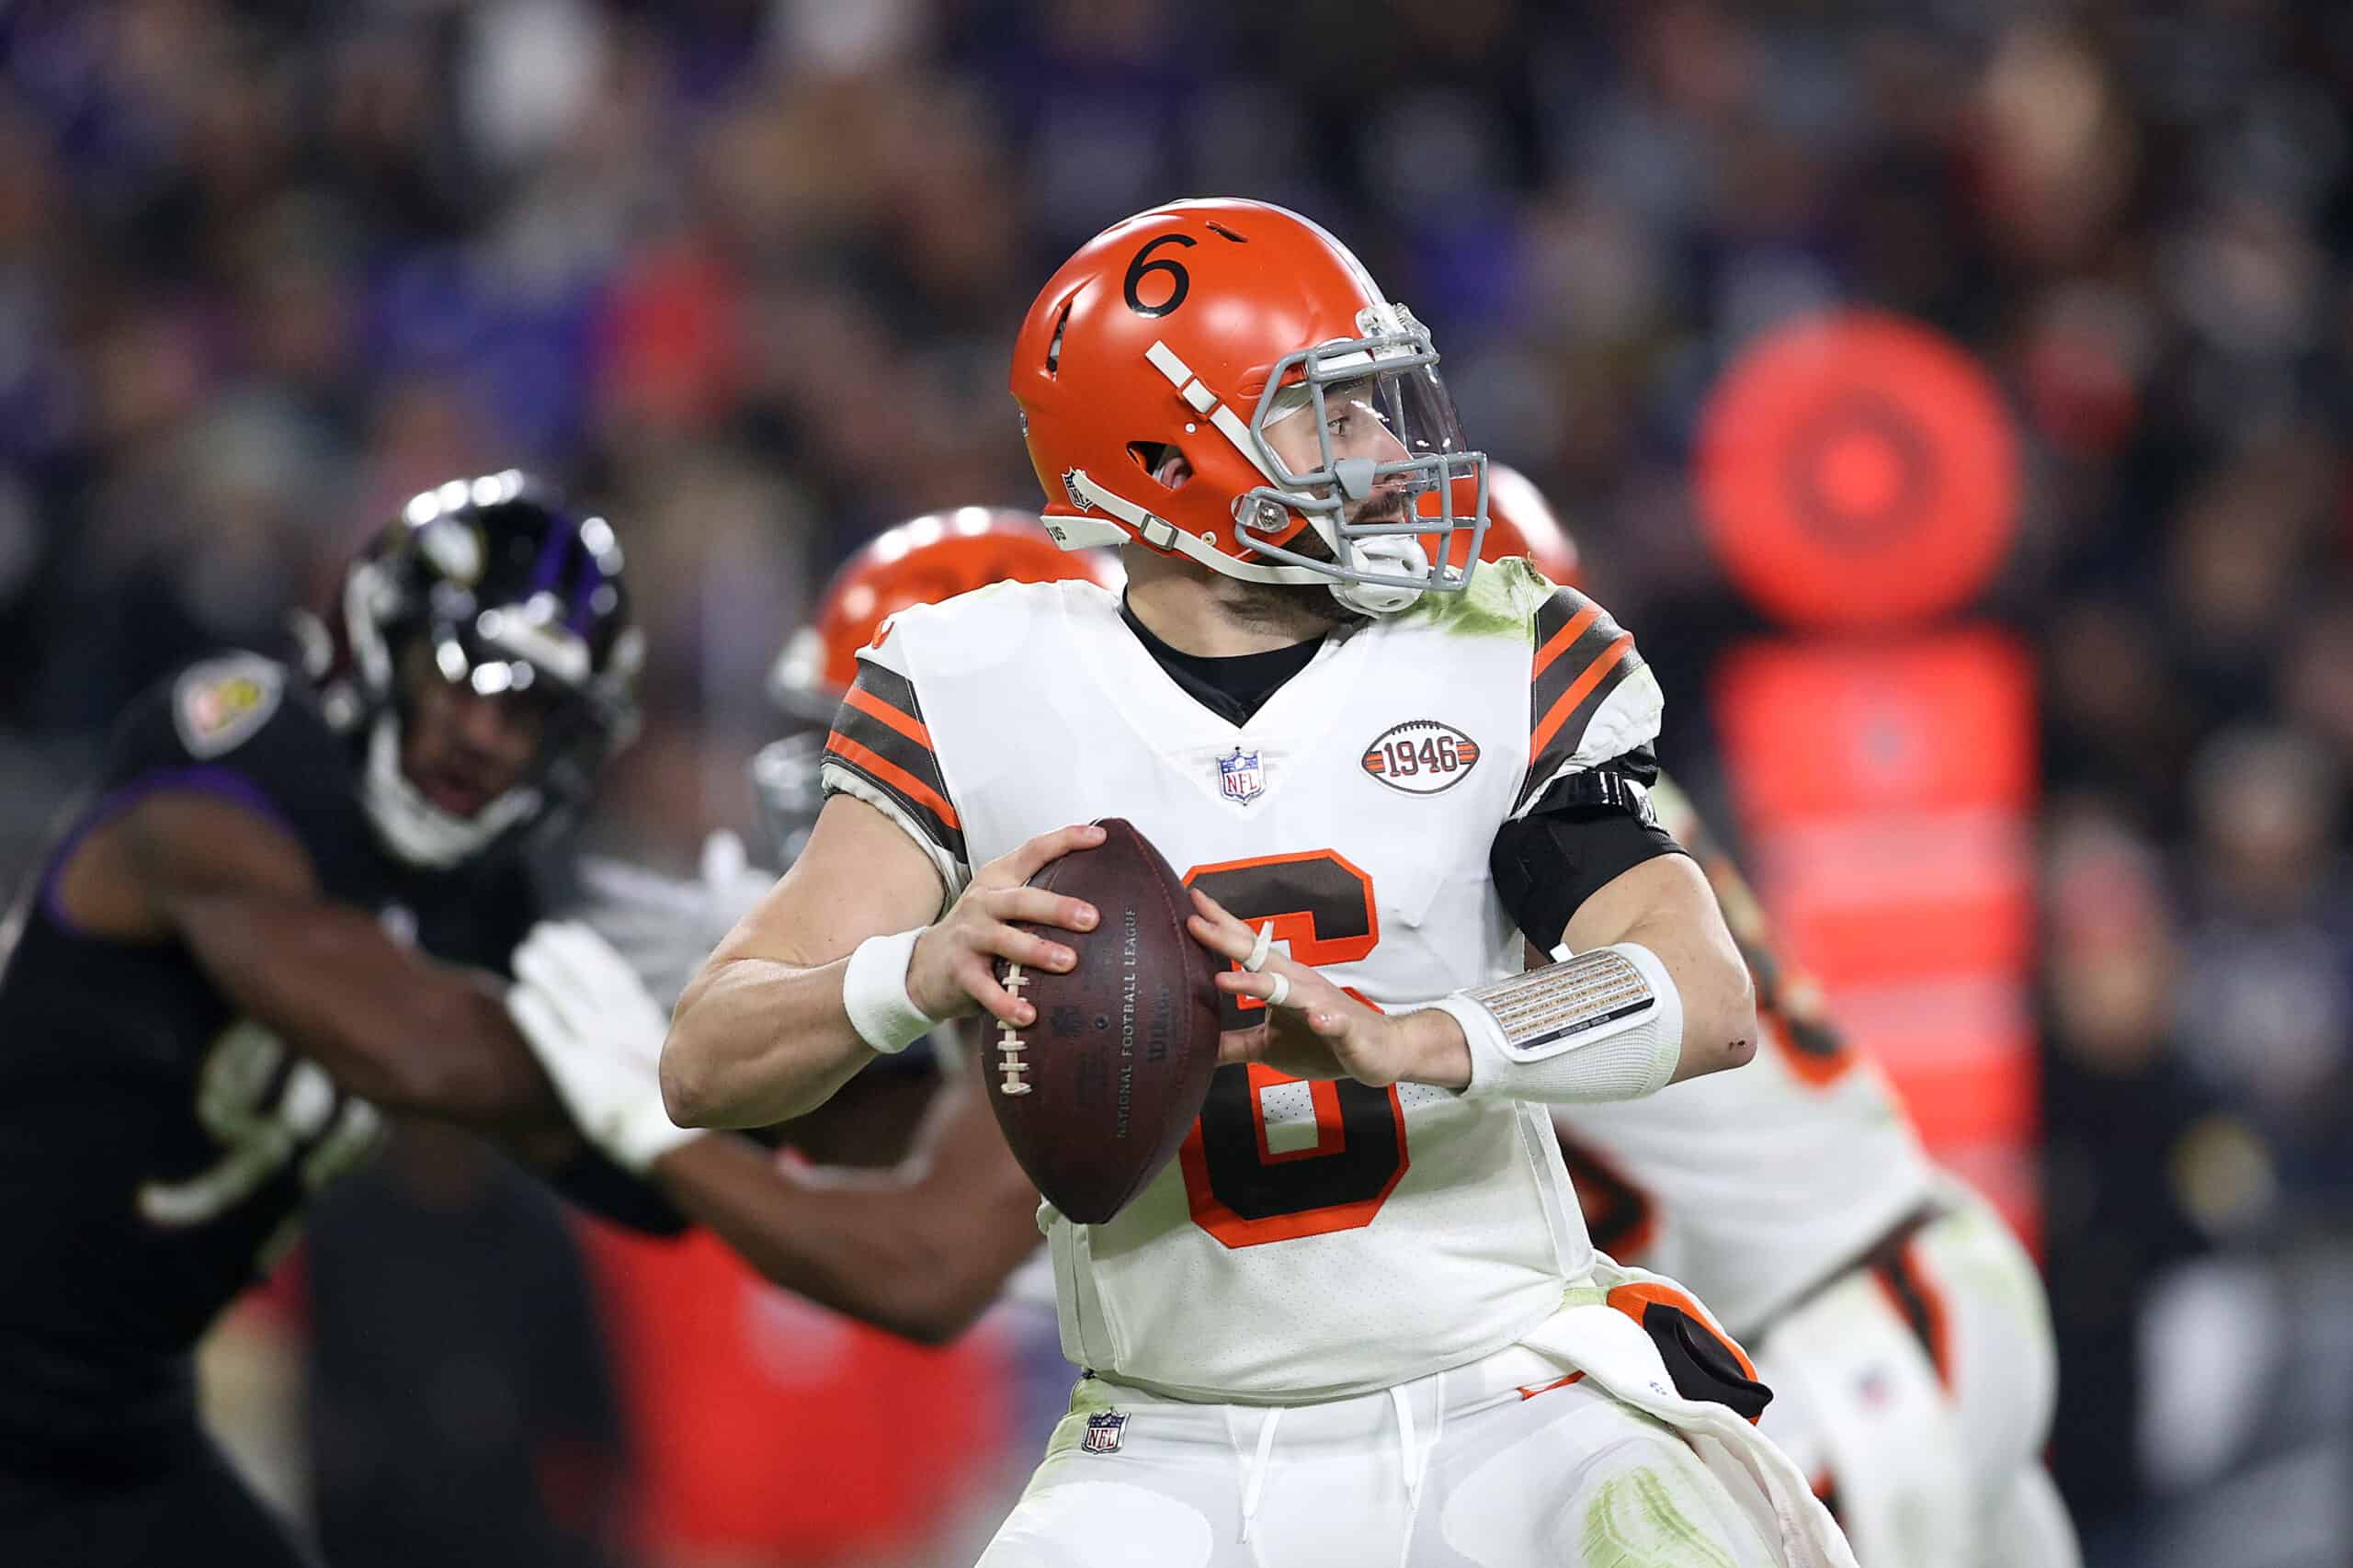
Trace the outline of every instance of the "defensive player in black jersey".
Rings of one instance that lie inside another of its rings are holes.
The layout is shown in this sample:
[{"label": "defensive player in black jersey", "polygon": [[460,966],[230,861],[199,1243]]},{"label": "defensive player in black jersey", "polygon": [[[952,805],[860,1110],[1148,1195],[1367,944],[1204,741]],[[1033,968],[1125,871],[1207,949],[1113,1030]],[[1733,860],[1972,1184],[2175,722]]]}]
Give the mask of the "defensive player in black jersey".
[{"label": "defensive player in black jersey", "polygon": [[[945,1093],[900,1179],[843,1189],[799,1182],[751,1140],[681,1131],[664,1115],[653,1069],[667,1017],[622,961],[579,927],[541,920],[533,855],[586,802],[599,768],[634,729],[639,638],[629,625],[620,550],[610,527],[513,472],[426,492],[355,562],[300,668],[240,651],[199,660],[151,691],[115,728],[99,770],[0,929],[0,1568],[275,1567],[311,1560],[229,1470],[196,1419],[190,1350],[209,1324],[292,1239],[310,1195],[371,1149],[388,1116],[423,1115],[483,1131],[550,1171],[566,1195],[642,1230],[705,1223],[775,1281],[846,1312],[926,1341],[960,1333],[1035,1242],[1033,1196],[975,1092]],[[792,1131],[809,1153],[886,1163],[905,1142],[904,1121],[887,1093]],[[510,1017],[510,1007],[576,1051],[583,1030],[615,1054],[566,1061],[573,1124]],[[539,983],[511,987],[510,961]]]},{"label": "defensive player in black jersey", "polygon": [[[599,766],[631,733],[640,637],[631,630],[614,530],[512,472],[423,494],[349,570],[338,614],[307,670],[240,651],[199,660],[148,694],[114,728],[97,777],[0,929],[0,1233],[7,1261],[0,1300],[0,1563],[298,1562],[300,1551],[225,1468],[195,1420],[189,1350],[210,1321],[290,1240],[309,1196],[370,1149],[389,1114],[424,1113],[476,1126],[595,1187],[592,1165],[509,1021],[494,976],[538,915],[525,849],[584,803]],[[667,1210],[614,1179],[620,1204],[658,1225]]]}]

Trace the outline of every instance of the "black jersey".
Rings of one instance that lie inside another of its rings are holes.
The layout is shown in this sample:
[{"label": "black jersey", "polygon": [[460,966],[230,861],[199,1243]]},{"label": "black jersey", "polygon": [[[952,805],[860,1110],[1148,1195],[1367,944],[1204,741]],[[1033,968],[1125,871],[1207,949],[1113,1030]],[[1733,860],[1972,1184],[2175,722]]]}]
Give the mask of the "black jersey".
[{"label": "black jersey", "polygon": [[158,790],[197,791],[230,800],[275,820],[306,847],[326,895],[381,914],[389,927],[442,959],[501,970],[536,913],[528,872],[515,860],[428,875],[394,861],[380,848],[361,810],[349,743],[331,731],[299,675],[272,661],[240,653],[195,664],[141,699],[111,735],[98,778],[0,930],[0,1221],[8,1282],[0,1291],[0,1456],[135,1447],[144,1433],[167,1434],[193,1414],[189,1350],[210,1323],[292,1239],[310,1195],[371,1150],[381,1118],[257,1024],[236,1016],[178,942],[120,944],[78,931],[60,906],[53,881],[80,837]]}]

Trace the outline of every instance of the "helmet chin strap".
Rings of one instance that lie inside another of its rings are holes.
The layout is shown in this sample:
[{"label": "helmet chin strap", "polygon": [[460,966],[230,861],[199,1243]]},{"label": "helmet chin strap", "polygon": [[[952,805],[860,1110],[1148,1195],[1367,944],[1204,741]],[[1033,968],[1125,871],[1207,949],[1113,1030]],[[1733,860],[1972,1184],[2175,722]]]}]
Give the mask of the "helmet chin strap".
[{"label": "helmet chin strap", "polygon": [[471,817],[459,817],[434,805],[406,777],[400,765],[399,717],[389,710],[379,717],[371,732],[361,785],[362,804],[383,846],[404,862],[431,869],[448,869],[483,852],[502,835],[532,814],[540,805],[539,790],[519,787],[504,792]]},{"label": "helmet chin strap", "polygon": [[[1331,581],[1329,574],[1304,568],[1242,562],[1209,542],[1180,528],[1092,480],[1084,470],[1073,469],[1063,475],[1065,490],[1074,504],[1104,512],[1131,526],[1137,538],[1155,549],[1176,551],[1228,576],[1245,581],[1276,584],[1306,585]],[[1058,526],[1070,529],[1070,540],[1057,539],[1067,549],[1099,542],[1120,542],[1130,536],[1120,533],[1107,537],[1069,526],[1088,524],[1089,519],[1051,517],[1046,519],[1051,531]]]},{"label": "helmet chin strap", "polygon": [[[1396,614],[1415,603],[1425,590],[1415,587],[1346,581],[1313,567],[1243,562],[1171,524],[1092,480],[1084,470],[1072,469],[1063,476],[1066,493],[1074,504],[1108,514],[1130,525],[1145,543],[1159,549],[1176,551],[1227,576],[1245,581],[1298,585],[1325,584],[1338,603],[1358,613],[1378,617]],[[1401,535],[1351,542],[1336,541],[1329,518],[1318,510],[1303,513],[1319,540],[1352,570],[1418,574],[1428,572],[1427,553],[1414,536]],[[1064,549],[1103,541],[1115,542],[1129,537],[1111,525],[1095,525],[1090,519],[1049,517],[1048,528],[1074,525],[1067,539],[1055,533]]]}]

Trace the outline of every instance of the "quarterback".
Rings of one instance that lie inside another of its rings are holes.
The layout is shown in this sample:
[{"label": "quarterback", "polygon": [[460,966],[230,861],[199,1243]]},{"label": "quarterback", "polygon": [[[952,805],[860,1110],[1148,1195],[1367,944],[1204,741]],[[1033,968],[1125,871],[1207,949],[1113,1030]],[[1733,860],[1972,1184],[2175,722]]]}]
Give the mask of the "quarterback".
[{"label": "quarterback", "polygon": [[[1088,1370],[1030,1488],[985,1563],[1155,1563],[1851,1562],[1843,1541],[1787,1460],[1748,1425],[1768,1395],[1701,1307],[1668,1282],[1620,1270],[1592,1251],[1543,1107],[1636,1096],[1746,1061],[1756,1039],[1748,976],[1703,878],[1643,808],[1661,694],[1629,637],[1597,606],[1518,564],[1452,566],[1449,543],[1484,529],[1484,459],[1463,445],[1427,334],[1330,234],[1283,209],[1228,200],[1177,203],[1114,225],[1050,280],[1020,330],[1011,379],[1053,533],[1068,548],[1123,543],[1124,598],[1089,583],[1001,585],[896,616],[867,651],[826,746],[824,808],[801,856],[687,987],[661,1059],[664,1096],[680,1125],[767,1125],[818,1106],[865,1066],[961,1015],[1031,1021],[993,975],[997,960],[1063,970],[1070,949],[1009,922],[1084,931],[1096,912],[1023,883],[1046,862],[1097,839],[1090,816],[1132,819],[1194,887],[1194,936],[1228,959],[1226,1062],[1181,1156],[1108,1224],[1044,1215],[1066,1354]],[[1522,974],[1523,937],[1570,956]]]}]

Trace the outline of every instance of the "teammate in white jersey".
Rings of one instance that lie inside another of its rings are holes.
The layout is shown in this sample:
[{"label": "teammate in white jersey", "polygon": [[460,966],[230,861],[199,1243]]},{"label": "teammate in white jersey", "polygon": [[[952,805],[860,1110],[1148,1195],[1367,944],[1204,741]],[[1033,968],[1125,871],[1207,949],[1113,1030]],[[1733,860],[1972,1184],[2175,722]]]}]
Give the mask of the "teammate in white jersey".
[{"label": "teammate in white jersey", "polygon": [[[866,654],[826,753],[827,801],[801,859],[687,990],[663,1053],[663,1089],[681,1124],[757,1125],[797,1114],[948,1017],[980,1012],[1021,1028],[1032,1010],[996,983],[996,961],[1066,970],[1071,951],[1007,922],[1085,930],[1095,911],[1023,883],[1052,858],[1100,840],[1086,817],[1132,819],[1196,887],[1195,936],[1233,961],[1226,1066],[1181,1157],[1110,1223],[1085,1228],[1047,1213],[1066,1350],[1092,1373],[986,1563],[1851,1562],[1843,1540],[1786,1460],[1741,1419],[1764,1397],[1745,1360],[1685,1293],[1595,1257],[1540,1102],[1629,1096],[1746,1060],[1756,1028],[1746,976],[1704,881],[1642,806],[1661,700],[1650,672],[1599,608],[1518,566],[1452,569],[1443,542],[1484,528],[1483,458],[1463,449],[1427,335],[1329,234],[1280,208],[1220,200],[1175,204],[1107,230],[1049,282],[1020,333],[1012,381],[1056,536],[1070,547],[1128,540],[1125,602],[1093,585],[1001,586],[896,618]],[[1577,956],[1520,976],[1523,932]]]},{"label": "teammate in white jersey", "polygon": [[[1696,1292],[1750,1349],[1775,1398],[1761,1423],[1837,1512],[1863,1568],[2071,1568],[2081,1560],[2065,1513],[2041,1461],[2054,1390],[2054,1348],[2040,1282],[2029,1260],[1985,1200],[1932,1165],[1893,1090],[1868,1055],[1845,1040],[1812,981],[1779,955],[1758,902],[1678,790],[1662,779],[1651,792],[1660,820],[1705,869],[1754,978],[1764,1042],[1750,1067],[1619,1106],[1559,1106],[1553,1114],[1596,1244],[1620,1261],[1663,1270]],[[1492,465],[1489,556],[1526,555],[1555,581],[1577,581],[1575,547],[1539,491],[1513,470]]]}]

